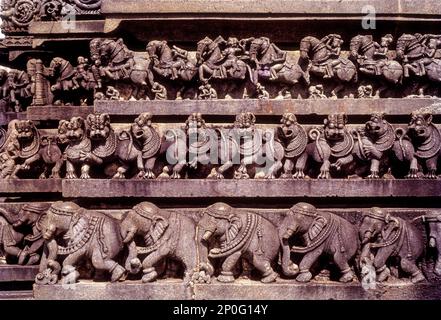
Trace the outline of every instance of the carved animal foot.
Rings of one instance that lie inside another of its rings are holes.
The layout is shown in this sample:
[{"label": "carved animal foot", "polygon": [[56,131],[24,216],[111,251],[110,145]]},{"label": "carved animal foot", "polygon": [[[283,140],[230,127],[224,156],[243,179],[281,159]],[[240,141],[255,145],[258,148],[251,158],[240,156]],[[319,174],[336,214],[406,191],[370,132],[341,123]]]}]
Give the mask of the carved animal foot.
[{"label": "carved animal foot", "polygon": [[121,280],[123,276],[124,275],[126,270],[122,267],[122,266],[118,265],[113,269],[111,276],[111,282],[115,282]]},{"label": "carved animal foot", "polygon": [[224,178],[223,174],[219,172],[214,168],[213,168],[210,173],[207,177],[207,179],[224,179]]},{"label": "carved animal foot", "polygon": [[283,273],[288,277],[293,277],[299,274],[299,269],[298,265],[292,262],[291,262],[288,267],[283,269]]},{"label": "carved animal foot", "polygon": [[265,175],[264,178],[267,179],[276,179],[275,175],[273,173],[269,173]]},{"label": "carved animal foot", "polygon": [[284,173],[279,177],[282,179],[292,179],[294,177],[292,173]]},{"label": "carved animal foot", "polygon": [[145,179],[155,179],[156,177],[152,170],[147,170],[144,176],[142,177]]},{"label": "carved animal foot", "polygon": [[292,177],[295,179],[304,179],[306,177],[303,171],[304,170],[297,170],[295,174]]},{"label": "carved animal foot", "polygon": [[409,174],[404,178],[409,179],[418,179],[419,177],[418,173],[418,169],[410,169],[409,172]]},{"label": "carved animal foot", "polygon": [[421,282],[426,280],[426,279],[421,271],[420,271],[416,272],[416,273],[412,275],[411,279],[412,283],[416,283]]},{"label": "carved animal foot", "polygon": [[61,178],[59,172],[57,171],[54,172],[54,170],[49,177],[51,179],[59,179]]},{"label": "carved animal foot", "polygon": [[234,179],[248,179],[250,178],[249,174],[240,170],[238,170],[234,172]]},{"label": "carved animal foot", "polygon": [[142,282],[145,283],[151,282],[155,281],[158,275],[154,268],[143,269],[144,275],[142,278]]},{"label": "carved animal foot", "polygon": [[435,170],[430,170],[425,176],[426,179],[438,179],[438,175],[437,177],[436,172]]},{"label": "carved animal foot", "polygon": [[344,273],[340,278],[339,281],[343,283],[345,283],[352,282],[354,278],[354,272],[353,274],[352,270],[348,270],[350,271]]},{"label": "carved animal foot", "polygon": [[83,172],[80,177],[80,179],[91,179],[91,175],[90,177],[89,173],[85,172]]},{"label": "carved animal foot", "polygon": [[74,284],[78,281],[79,277],[80,276],[78,271],[76,270],[74,266],[68,265],[69,266],[64,266],[61,273],[62,274],[61,283],[64,284]]},{"label": "carved animal foot", "polygon": [[48,178],[46,176],[45,173],[42,173],[39,177],[39,179],[43,179],[41,180],[46,179]]},{"label": "carved animal foot", "polygon": [[296,278],[297,281],[305,283],[305,282],[309,282],[312,278],[312,273],[309,271],[302,271]]},{"label": "carved animal foot", "polygon": [[134,274],[135,274],[139,273],[142,267],[142,264],[139,258],[132,258],[126,265],[126,269],[129,273]]},{"label": "carved animal foot", "polygon": [[75,172],[71,171],[68,171],[66,174],[66,179],[77,179],[77,174],[76,176]]},{"label": "carved animal foot", "polygon": [[272,271],[270,271],[272,272],[268,275],[262,278],[261,281],[263,283],[269,283],[273,282],[278,278],[278,274],[276,272]]},{"label": "carved animal foot", "polygon": [[385,267],[384,268],[384,269],[377,274],[377,280],[378,282],[382,282],[386,281],[389,277],[391,273],[389,268]]},{"label": "carved animal foot", "polygon": [[234,280],[235,280],[233,275],[232,272],[226,272],[222,271],[220,275],[217,278],[217,279],[219,282],[228,283],[234,282]]},{"label": "carved animal foot", "polygon": [[125,177],[124,173],[117,171],[113,177],[111,178],[114,179],[125,179]]},{"label": "carved animal foot", "polygon": [[330,177],[330,175],[329,170],[322,170],[319,175],[318,178],[319,179],[329,179]]},{"label": "carved animal foot", "polygon": [[377,171],[372,171],[370,175],[367,176],[367,179],[380,179],[379,172]]},{"label": "carved animal foot", "polygon": [[176,171],[173,171],[172,176],[171,174],[171,179],[180,179],[181,177],[180,173]]}]

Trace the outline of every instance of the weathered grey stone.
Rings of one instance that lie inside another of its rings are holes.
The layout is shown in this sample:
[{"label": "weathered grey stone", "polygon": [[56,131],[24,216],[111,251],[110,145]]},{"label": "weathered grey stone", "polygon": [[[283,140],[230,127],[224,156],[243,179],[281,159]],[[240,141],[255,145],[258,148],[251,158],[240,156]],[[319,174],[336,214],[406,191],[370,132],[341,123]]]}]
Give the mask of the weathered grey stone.
[{"label": "weathered grey stone", "polygon": [[32,106],[27,109],[26,115],[28,120],[38,120],[42,121],[47,120],[60,120],[64,119],[67,120],[75,116],[85,117],[89,114],[94,112],[94,107],[72,106],[44,106],[42,107]]},{"label": "weathered grey stone", "polygon": [[62,180],[63,197],[107,198],[118,197],[153,197],[190,198],[207,197],[250,198],[315,197],[331,198],[336,197],[353,197],[357,198],[374,197],[384,198],[391,197],[426,197],[435,198],[439,197],[441,190],[441,180],[346,180],[342,179],[320,180],[202,180],[198,179],[176,180],[156,180],[152,181],[134,180],[99,180],[95,179],[85,180],[74,180]]},{"label": "weathered grey stone", "polygon": [[293,280],[279,280],[272,284],[262,284],[258,282],[239,278],[234,284],[226,284],[215,281],[210,284],[195,284],[192,295],[185,294],[186,289],[181,280],[175,280],[159,281],[155,283],[145,284],[138,282],[127,282],[123,284],[95,283],[88,281],[82,281],[78,284],[66,286],[58,285],[45,286],[41,285],[34,285],[34,298],[40,300],[54,300],[91,299],[107,300],[111,299],[126,300],[171,300],[175,299],[216,300],[352,300],[416,300],[421,299],[432,300],[441,299],[441,292],[437,284],[425,284],[413,285],[408,282],[399,281],[386,285],[379,290],[374,292],[365,291],[359,283],[344,284],[320,282],[319,281],[307,284],[300,284]]},{"label": "weathered grey stone", "polygon": [[[189,113],[196,112],[206,115],[234,115],[244,112],[251,112],[257,115],[281,115],[287,112],[293,113],[297,115],[326,115],[337,112],[349,114],[353,116],[358,115],[369,115],[374,112],[382,112],[392,115],[407,115],[417,109],[427,107],[439,101],[439,99],[389,99],[369,99],[307,100],[216,100],[150,101],[95,101],[95,111],[105,113],[112,115],[137,115],[147,110],[155,115],[188,115]],[[29,117],[36,120],[43,116],[44,108],[29,108]],[[55,113],[55,107],[48,110]],[[62,112],[58,113],[53,115],[61,116]]]},{"label": "weathered grey stone", "polygon": [[14,194],[39,193],[61,193],[61,179],[50,179],[40,180],[28,179],[30,180],[22,179],[2,179],[0,182],[0,194]]},{"label": "weathered grey stone", "polygon": [[4,282],[19,281],[17,282],[26,281],[34,281],[35,277],[38,272],[38,266],[30,266],[8,265],[0,265],[0,282]]}]

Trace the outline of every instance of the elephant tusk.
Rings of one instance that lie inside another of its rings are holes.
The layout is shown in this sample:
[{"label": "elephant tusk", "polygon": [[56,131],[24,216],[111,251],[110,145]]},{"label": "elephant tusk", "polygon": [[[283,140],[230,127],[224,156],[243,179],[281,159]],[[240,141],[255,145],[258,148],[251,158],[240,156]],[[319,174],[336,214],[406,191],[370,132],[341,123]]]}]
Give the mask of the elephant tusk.
[{"label": "elephant tusk", "polygon": [[209,240],[213,234],[214,233],[210,231],[206,231],[202,237],[202,240],[206,242],[209,241]]},{"label": "elephant tusk", "polygon": [[434,248],[436,247],[436,239],[434,237],[430,237],[429,243],[429,247]]}]

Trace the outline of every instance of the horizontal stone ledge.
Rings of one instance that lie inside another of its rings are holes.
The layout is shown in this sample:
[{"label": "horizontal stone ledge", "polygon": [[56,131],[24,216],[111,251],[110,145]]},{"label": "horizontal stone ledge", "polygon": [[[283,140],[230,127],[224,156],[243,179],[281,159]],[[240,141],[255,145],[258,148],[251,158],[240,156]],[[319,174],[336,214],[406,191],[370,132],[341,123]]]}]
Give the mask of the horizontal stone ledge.
[{"label": "horizontal stone ledge", "polygon": [[[281,115],[287,112],[291,112],[298,115],[308,115],[312,114],[321,115],[326,115],[337,112],[343,112],[352,115],[369,115],[374,112],[382,112],[392,115],[408,115],[417,109],[429,107],[436,103],[440,103],[441,99],[401,99],[392,98],[388,99],[334,99],[312,100],[299,100],[295,99],[287,100],[259,100],[255,99],[245,100],[183,100],[175,101],[171,100],[159,101],[95,101],[95,111],[121,116],[126,115],[137,115],[143,112],[149,112],[155,115],[188,115],[194,112],[202,113],[204,115],[235,115],[241,112],[252,112],[258,115]],[[441,108],[434,108],[434,113],[441,113]]]},{"label": "horizontal stone ledge", "polygon": [[76,179],[72,180],[63,180],[63,197],[99,198],[128,197],[153,198],[165,197],[172,198],[216,198],[220,197],[233,198],[265,198],[298,197],[322,198],[339,197],[355,198],[376,197],[380,198],[393,197],[441,197],[441,180],[351,180],[341,179],[319,180],[212,180],[205,179],[169,180],[110,180],[93,179],[87,180]]},{"label": "horizontal stone ledge", "polygon": [[0,111],[0,126],[4,126],[8,125],[9,122],[16,119],[26,119],[26,113],[24,112],[17,113],[15,112],[4,112]]},{"label": "horizontal stone ledge", "polygon": [[87,117],[87,115],[94,112],[94,107],[76,106],[32,106],[27,109],[27,119],[32,120],[38,121],[55,120],[69,119],[75,116]]},{"label": "horizontal stone ledge", "polygon": [[166,14],[206,14],[210,13],[215,14],[265,14],[271,17],[271,14],[280,15],[290,15],[295,14],[312,15],[316,14],[321,15],[343,14],[348,15],[363,15],[366,6],[374,6],[376,14],[383,16],[388,15],[397,16],[395,15],[406,14],[437,16],[441,10],[441,4],[436,0],[390,0],[386,1],[380,0],[317,0],[313,1],[295,0],[277,0],[265,1],[243,0],[228,1],[222,0],[139,0],[135,1],[129,0],[108,0],[103,2],[101,12],[106,16],[114,15],[141,14],[153,14],[157,15]]},{"label": "horizontal stone ledge", "polygon": [[35,193],[61,193],[62,187],[61,179],[0,179],[0,194],[12,194]]},{"label": "horizontal stone ledge", "polygon": [[313,282],[306,284],[299,283],[294,280],[283,280],[279,279],[274,283],[266,284],[241,278],[230,284],[219,283],[215,280],[209,284],[196,284],[192,290],[185,286],[181,280],[177,279],[170,280],[161,280],[153,283],[143,284],[139,281],[128,281],[121,283],[111,283],[87,281],[81,281],[76,284],[67,286],[59,285],[34,285],[34,298],[38,300],[90,300],[94,299],[105,300],[224,300],[352,300],[392,300],[399,299],[408,300],[441,299],[441,292],[439,285],[426,283],[414,285],[409,282],[401,281],[392,282],[384,285],[380,293],[365,291],[359,283],[344,284],[332,282]]},{"label": "horizontal stone ledge", "polygon": [[37,275],[39,267],[37,266],[31,266],[11,265],[0,265],[0,282],[6,282],[17,281],[21,282],[30,281],[34,281],[36,275]]}]

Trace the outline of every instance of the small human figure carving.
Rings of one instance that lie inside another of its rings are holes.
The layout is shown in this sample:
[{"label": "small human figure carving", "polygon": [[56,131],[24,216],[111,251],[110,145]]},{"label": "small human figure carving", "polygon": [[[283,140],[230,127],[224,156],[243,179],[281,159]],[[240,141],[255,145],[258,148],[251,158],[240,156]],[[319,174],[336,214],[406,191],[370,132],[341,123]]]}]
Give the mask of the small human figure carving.
[{"label": "small human figure carving", "polygon": [[257,98],[260,100],[267,100],[271,97],[270,96],[268,92],[265,88],[264,86],[259,83],[257,83],[256,88]]},{"label": "small human figure carving", "polygon": [[215,89],[207,82],[205,83],[199,87],[199,92],[198,99],[201,100],[212,100],[217,99],[217,93]]},{"label": "small human figure carving", "polygon": [[167,98],[167,91],[165,87],[157,82],[155,82],[154,85],[151,90],[155,95],[155,100],[166,100]]},{"label": "small human figure carving", "polygon": [[11,139],[5,146],[3,152],[0,153],[0,179],[5,179],[10,178],[14,171],[17,164],[16,161],[19,157],[19,150],[20,146],[17,140]]},{"label": "small human figure carving", "polygon": [[320,85],[310,86],[308,89],[308,95],[309,93],[308,99],[312,99],[316,100],[317,99],[327,99],[327,97],[324,93],[324,90],[323,85],[319,84]]}]

